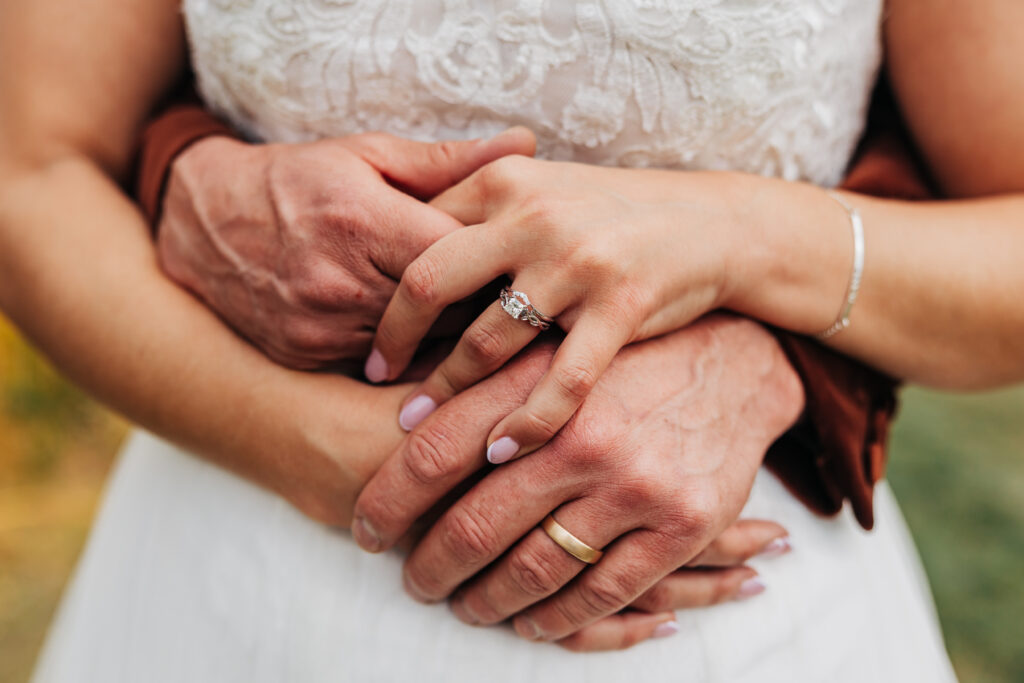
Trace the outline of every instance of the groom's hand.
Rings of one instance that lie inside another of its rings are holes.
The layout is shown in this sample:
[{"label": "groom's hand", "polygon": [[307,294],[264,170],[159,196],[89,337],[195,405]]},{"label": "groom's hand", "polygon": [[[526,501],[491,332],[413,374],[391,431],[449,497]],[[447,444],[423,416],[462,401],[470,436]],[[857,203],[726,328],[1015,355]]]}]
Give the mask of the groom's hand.
[{"label": "groom's hand", "polygon": [[159,226],[158,251],[161,264],[170,277],[196,294],[228,323],[276,361],[293,368],[315,368],[337,360],[366,357],[375,328],[406,265],[437,239],[462,225],[448,215],[420,201],[438,194],[496,158],[512,154],[533,155],[535,142],[531,132],[516,127],[490,140],[425,144],[376,133],[302,144],[251,145],[224,137],[205,138],[186,149],[172,165]]},{"label": "groom's hand", "polygon": [[[759,548],[739,543],[746,551],[719,552],[712,543],[734,522],[748,496],[753,477],[770,443],[794,421],[802,406],[801,385],[772,337],[755,322],[715,315],[677,333],[623,349],[576,416],[549,445],[527,457],[492,469],[440,517],[408,558],[405,569],[406,588],[420,600],[433,601],[451,597],[456,614],[469,623],[492,624],[513,616],[517,631],[525,637],[559,641],[572,648],[616,647],[633,642],[637,631],[628,614],[601,620],[632,604],[647,610],[674,609],[741,595],[740,586],[752,573],[721,574],[697,587],[702,576],[679,576],[674,570],[691,563],[708,564],[708,552],[732,567]],[[417,518],[485,463],[483,440],[496,422],[520,404],[550,362],[551,352],[543,346],[533,347],[490,378],[464,392],[423,421],[366,486],[356,504],[353,531],[361,547],[380,551],[393,545]],[[589,544],[606,550],[606,556],[590,568],[560,548],[536,526],[552,511],[560,524]]]}]

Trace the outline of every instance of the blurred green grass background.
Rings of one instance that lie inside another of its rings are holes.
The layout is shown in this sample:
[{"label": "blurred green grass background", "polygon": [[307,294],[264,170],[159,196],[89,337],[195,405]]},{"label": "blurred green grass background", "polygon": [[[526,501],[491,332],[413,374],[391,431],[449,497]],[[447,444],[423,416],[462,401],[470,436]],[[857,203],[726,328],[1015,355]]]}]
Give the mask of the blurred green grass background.
[{"label": "blurred green grass background", "polygon": [[[1024,388],[973,396],[953,396],[914,389],[905,392],[901,417],[893,437],[890,478],[913,532],[933,586],[949,649],[962,682],[1024,682],[1024,639],[1020,621],[1024,606]],[[59,596],[85,540],[104,479],[128,427],[63,381],[0,319],[0,682],[26,682]]]}]

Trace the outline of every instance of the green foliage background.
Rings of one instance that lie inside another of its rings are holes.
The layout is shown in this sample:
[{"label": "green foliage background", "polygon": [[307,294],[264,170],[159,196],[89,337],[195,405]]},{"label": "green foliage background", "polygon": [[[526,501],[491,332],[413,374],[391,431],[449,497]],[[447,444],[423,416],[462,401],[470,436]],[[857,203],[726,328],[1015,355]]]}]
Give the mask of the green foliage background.
[{"label": "green foliage background", "polygon": [[[1024,604],[1024,388],[963,398],[914,389],[905,392],[902,416],[893,437],[890,479],[913,531],[932,584],[952,659],[963,682],[1024,682],[1024,630],[1019,626]],[[27,682],[47,625],[86,536],[104,479],[127,426],[65,383],[0,320],[0,683]]]}]

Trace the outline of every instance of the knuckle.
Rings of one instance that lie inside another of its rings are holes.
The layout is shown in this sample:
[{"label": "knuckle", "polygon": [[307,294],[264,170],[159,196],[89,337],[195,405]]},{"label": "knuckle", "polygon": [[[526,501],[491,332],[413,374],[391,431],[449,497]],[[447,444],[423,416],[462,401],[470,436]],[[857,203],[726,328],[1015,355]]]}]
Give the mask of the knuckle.
[{"label": "knuckle", "polygon": [[406,447],[403,452],[403,463],[410,478],[418,484],[426,486],[436,484],[458,474],[460,467],[459,461],[450,454],[457,452],[446,427],[434,424],[427,428],[414,430],[407,436]]},{"label": "knuckle", "polygon": [[505,342],[503,338],[492,326],[483,323],[473,325],[464,333],[463,341],[467,355],[474,361],[483,365],[488,366],[501,359],[505,351]]},{"label": "knuckle", "polygon": [[592,390],[597,380],[596,372],[587,364],[577,361],[562,367],[555,375],[553,379],[561,394],[575,402],[582,402]]},{"label": "knuckle", "polygon": [[[703,490],[675,491],[666,502],[663,496],[653,504],[661,508],[657,529],[666,536],[678,539],[697,539],[705,541],[709,544],[717,536],[716,529],[720,521],[719,508],[714,493]],[[678,500],[684,500],[685,504],[679,505]]]},{"label": "knuckle", "polygon": [[579,586],[579,596],[587,611],[592,615],[602,615],[618,611],[630,602],[632,597],[623,581],[610,577],[604,577],[581,582]]},{"label": "knuckle", "polygon": [[670,520],[669,525],[670,529],[676,531],[678,535],[682,535],[694,537],[705,537],[711,532],[715,524],[715,519],[710,509],[701,507],[699,508],[692,508],[675,520]]},{"label": "knuckle", "polygon": [[465,505],[451,509],[445,519],[441,539],[446,549],[456,561],[465,566],[474,566],[489,560],[498,547],[498,536],[493,526],[485,516],[473,508]]},{"label": "knuckle", "polygon": [[333,332],[314,319],[303,317],[293,317],[285,322],[281,329],[281,337],[283,341],[284,351],[301,356],[319,356],[329,354],[334,346]]},{"label": "knuckle", "polygon": [[607,412],[581,410],[577,412],[568,423],[565,434],[568,438],[570,449],[584,465],[595,465],[609,460],[609,456],[616,455],[613,459],[616,467],[631,466],[637,455],[631,455],[627,461],[623,454],[631,452],[623,448],[632,435],[633,426],[623,420],[608,418]]},{"label": "knuckle", "polygon": [[636,607],[650,612],[665,611],[675,609],[672,591],[664,581],[657,583],[642,594],[633,604]]},{"label": "knuckle", "polygon": [[359,286],[348,280],[346,274],[333,264],[319,263],[305,263],[296,268],[297,273],[290,283],[290,298],[297,306],[318,311],[331,311],[338,310],[354,301],[364,298]]},{"label": "knuckle", "polygon": [[512,187],[522,172],[525,158],[517,155],[509,155],[495,160],[483,167],[480,171],[480,182],[487,191],[502,192]]},{"label": "knuckle", "polygon": [[553,564],[543,558],[535,551],[522,548],[509,557],[509,568],[512,584],[524,594],[533,598],[544,597],[553,593],[561,587],[562,583],[561,579],[553,569]]},{"label": "knuckle", "polygon": [[550,418],[533,410],[525,410],[523,416],[523,425],[528,433],[539,437],[544,440],[550,439],[558,432],[561,426]]},{"label": "knuckle", "polygon": [[408,266],[402,276],[402,285],[410,301],[417,306],[433,306],[439,296],[441,280],[441,276],[438,266],[428,258],[420,258]]},{"label": "knuckle", "polygon": [[523,209],[522,219],[524,223],[530,225],[532,229],[554,229],[564,226],[565,207],[562,201],[548,192],[539,190],[527,191],[522,201]]}]

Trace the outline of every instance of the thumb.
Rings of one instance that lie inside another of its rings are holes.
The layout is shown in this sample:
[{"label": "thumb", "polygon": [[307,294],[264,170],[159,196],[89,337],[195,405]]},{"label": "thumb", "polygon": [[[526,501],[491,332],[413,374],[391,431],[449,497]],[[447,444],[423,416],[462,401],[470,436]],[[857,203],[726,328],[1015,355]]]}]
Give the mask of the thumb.
[{"label": "thumb", "polygon": [[486,140],[448,141],[424,143],[387,135],[366,136],[361,142],[359,154],[389,181],[403,191],[422,199],[429,199],[463,180],[485,165],[499,158],[515,154],[533,157],[536,147],[536,138],[528,128],[517,126],[506,130],[494,137]]}]

